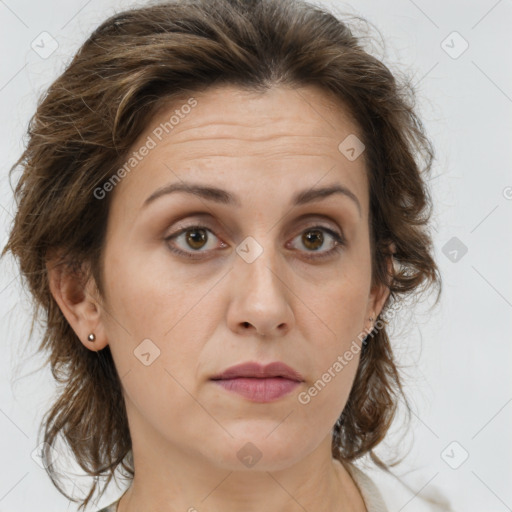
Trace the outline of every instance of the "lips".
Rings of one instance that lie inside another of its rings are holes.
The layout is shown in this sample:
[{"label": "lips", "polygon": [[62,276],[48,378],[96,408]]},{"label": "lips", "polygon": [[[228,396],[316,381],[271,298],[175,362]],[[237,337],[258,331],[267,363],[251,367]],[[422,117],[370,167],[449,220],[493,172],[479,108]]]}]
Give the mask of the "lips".
[{"label": "lips", "polygon": [[213,382],[229,392],[237,394],[251,401],[261,403],[274,401],[290,393],[305,380],[302,375],[284,363],[276,362],[265,365],[265,366],[255,362],[250,362],[231,367],[220,374],[210,378]]},{"label": "lips", "polygon": [[262,365],[256,362],[249,362],[231,367],[220,374],[212,377],[212,380],[224,380],[238,378],[258,378],[262,379],[279,377],[298,382],[303,382],[304,380],[303,376],[292,368],[285,364],[280,362],[274,362],[266,365]]}]

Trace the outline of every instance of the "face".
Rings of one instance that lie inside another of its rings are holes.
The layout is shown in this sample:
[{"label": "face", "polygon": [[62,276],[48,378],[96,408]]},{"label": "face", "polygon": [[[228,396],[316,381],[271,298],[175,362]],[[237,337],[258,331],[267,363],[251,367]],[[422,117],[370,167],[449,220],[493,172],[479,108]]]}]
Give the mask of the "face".
[{"label": "face", "polygon": [[[349,159],[338,148],[342,141],[359,133],[342,106],[317,88],[279,88],[260,94],[223,86],[187,98],[159,111],[133,148],[140,157],[113,190],[104,257],[105,294],[96,331],[109,346],[121,378],[133,441],[157,439],[161,450],[178,451],[194,458],[231,470],[241,468],[240,450],[247,450],[250,441],[261,455],[258,468],[276,471],[298,461],[324,443],[346,403],[357,368],[362,333],[369,327],[372,313],[378,313],[386,297],[371,288],[370,234],[368,224],[369,196],[364,157]],[[297,382],[282,378],[211,380],[228,368],[247,362],[283,362],[302,376]],[[219,189],[199,194],[167,188],[186,185]],[[312,191],[334,187],[339,191],[321,194]]]}]

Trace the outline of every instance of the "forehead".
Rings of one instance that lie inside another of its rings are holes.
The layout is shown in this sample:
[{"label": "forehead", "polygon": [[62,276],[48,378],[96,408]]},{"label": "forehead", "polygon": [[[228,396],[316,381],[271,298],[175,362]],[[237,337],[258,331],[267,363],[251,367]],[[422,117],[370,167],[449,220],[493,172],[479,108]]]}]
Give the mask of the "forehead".
[{"label": "forehead", "polygon": [[338,148],[341,142],[354,135],[361,139],[358,127],[343,104],[329,92],[314,86],[297,88],[287,87],[276,87],[261,93],[224,85],[179,98],[162,105],[148,124],[130,152],[138,152],[145,145],[152,146],[115,188],[116,201],[130,202],[130,212],[139,209],[150,194],[163,185],[183,180],[207,183],[214,186],[237,189],[243,197],[245,193],[254,195],[256,182],[267,184],[267,188],[283,189],[290,197],[294,191],[308,186],[329,184],[336,180],[349,188],[358,196],[364,211],[367,198],[364,154],[354,162],[347,159]]},{"label": "forehead", "polygon": [[[247,136],[255,141],[268,139],[272,136],[289,135],[313,137],[318,136],[338,138],[345,132],[354,134],[359,132],[359,128],[345,105],[330,92],[315,86],[296,87],[286,86],[277,86],[262,92],[243,89],[230,85],[219,85],[193,95],[198,104],[191,113],[181,118],[172,130],[172,139],[176,144],[192,136],[188,130],[194,130],[194,136],[199,136],[204,133],[207,137],[214,137],[218,132],[232,133],[240,137]],[[189,102],[191,95],[173,101],[172,104],[163,104],[153,120],[153,125],[169,119],[169,113],[178,111]]]}]

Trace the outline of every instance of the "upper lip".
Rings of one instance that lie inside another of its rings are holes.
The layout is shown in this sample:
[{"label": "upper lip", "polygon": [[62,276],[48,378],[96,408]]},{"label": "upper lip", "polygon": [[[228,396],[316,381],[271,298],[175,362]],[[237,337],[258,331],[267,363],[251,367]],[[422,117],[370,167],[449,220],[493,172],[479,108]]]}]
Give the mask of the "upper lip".
[{"label": "upper lip", "polygon": [[281,362],[274,362],[264,365],[257,362],[248,362],[230,367],[221,373],[212,377],[212,380],[219,380],[243,377],[262,378],[281,377],[300,382],[304,381],[303,376],[291,367]]}]

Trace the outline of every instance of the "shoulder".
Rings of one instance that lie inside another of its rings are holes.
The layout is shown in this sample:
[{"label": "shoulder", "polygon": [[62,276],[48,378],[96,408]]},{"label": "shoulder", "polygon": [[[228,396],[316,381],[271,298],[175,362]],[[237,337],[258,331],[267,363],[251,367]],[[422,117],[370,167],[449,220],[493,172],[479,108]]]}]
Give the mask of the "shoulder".
[{"label": "shoulder", "polygon": [[357,486],[362,496],[368,512],[389,512],[381,493],[371,478],[363,471],[353,464],[344,464]]},{"label": "shoulder", "polygon": [[446,496],[441,493],[434,485],[430,484],[428,488],[423,483],[418,485],[408,484],[402,479],[375,466],[368,468],[353,463],[345,465],[360,490],[366,505],[368,512],[386,512],[400,510],[414,501],[414,507],[410,509],[419,512],[454,512]]},{"label": "shoulder", "polygon": [[98,511],[99,512],[116,512],[117,507],[119,500],[119,499],[114,502]]}]

